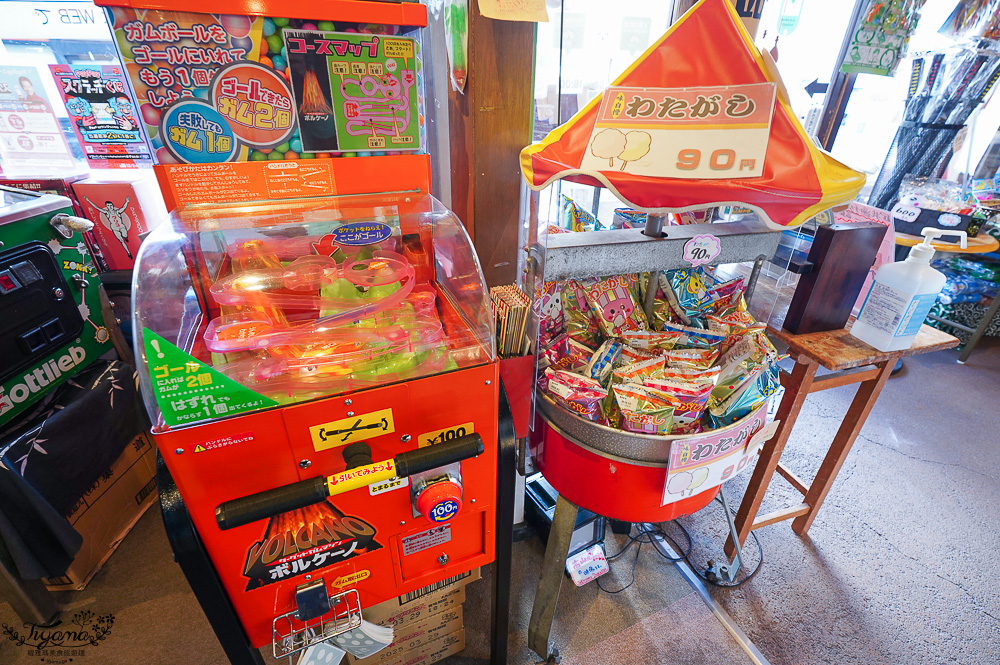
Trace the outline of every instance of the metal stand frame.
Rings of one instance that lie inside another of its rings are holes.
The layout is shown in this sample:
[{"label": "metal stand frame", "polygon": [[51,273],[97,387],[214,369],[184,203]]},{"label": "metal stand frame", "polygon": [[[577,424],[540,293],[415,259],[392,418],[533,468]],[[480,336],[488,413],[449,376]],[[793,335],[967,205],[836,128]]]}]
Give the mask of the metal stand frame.
[{"label": "metal stand frame", "polygon": [[[180,566],[226,655],[231,665],[265,665],[260,652],[252,646],[223,585],[191,520],[185,504],[162,458],[157,455],[157,482],[164,525],[176,561]],[[513,537],[513,517],[516,465],[516,441],[510,405],[501,380],[500,385],[497,458],[496,553],[492,583],[492,605],[490,659],[491,665],[506,665],[508,646],[511,565]]]}]

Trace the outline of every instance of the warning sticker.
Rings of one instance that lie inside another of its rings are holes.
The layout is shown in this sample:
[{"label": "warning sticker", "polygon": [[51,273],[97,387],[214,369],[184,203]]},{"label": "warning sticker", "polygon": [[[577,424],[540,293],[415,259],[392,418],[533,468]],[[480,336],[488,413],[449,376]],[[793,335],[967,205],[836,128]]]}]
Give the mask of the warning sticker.
[{"label": "warning sticker", "polygon": [[213,450],[251,441],[255,439],[253,431],[239,434],[229,435],[196,444],[193,452],[198,453]]},{"label": "warning sticker", "polygon": [[402,546],[404,557],[451,541],[451,529],[450,525],[442,525],[414,535],[406,537],[402,539]]},{"label": "warning sticker", "polygon": [[392,409],[384,409],[378,411],[367,413],[313,426],[309,430],[314,449],[318,451],[341,446],[354,442],[394,432],[394,426]]}]

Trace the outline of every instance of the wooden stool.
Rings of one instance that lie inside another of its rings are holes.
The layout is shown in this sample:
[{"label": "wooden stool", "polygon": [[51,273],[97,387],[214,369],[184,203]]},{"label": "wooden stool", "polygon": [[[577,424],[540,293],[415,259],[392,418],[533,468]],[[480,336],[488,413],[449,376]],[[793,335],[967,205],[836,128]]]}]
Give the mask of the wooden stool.
[{"label": "wooden stool", "polygon": [[[768,327],[768,333],[787,345],[795,365],[790,375],[782,375],[781,382],[785,392],[776,416],[780,423],[774,436],[763,446],[735,520],[741,545],[753,529],[793,518],[792,529],[801,536],[807,532],[885,384],[898,358],[951,348],[959,344],[959,339],[923,324],[911,348],[902,351],[880,352],[850,335],[847,329],[798,335]],[[807,394],[855,383],[861,384],[811,485],[780,463],[780,458]],[[765,493],[775,470],[805,497],[803,502],[757,517]],[[731,557],[735,548],[730,537],[724,549]],[[820,365],[834,373],[815,377]]]}]

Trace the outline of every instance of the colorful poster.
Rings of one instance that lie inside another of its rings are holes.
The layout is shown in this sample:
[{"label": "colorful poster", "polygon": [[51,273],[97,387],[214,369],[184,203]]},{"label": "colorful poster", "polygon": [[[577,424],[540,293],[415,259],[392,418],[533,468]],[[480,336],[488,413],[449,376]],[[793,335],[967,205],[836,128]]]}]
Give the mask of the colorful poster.
[{"label": "colorful poster", "polygon": [[0,66],[0,159],[4,173],[8,175],[34,174],[73,170],[76,164],[58,121],[41,85],[41,77],[36,67]]},{"label": "colorful poster", "polygon": [[94,66],[61,64],[48,66],[60,90],[73,128],[90,166],[96,168],[132,168],[151,162],[151,153],[124,79],[122,67],[105,65]]},{"label": "colorful poster", "polygon": [[377,150],[416,150],[420,148],[420,136],[417,89],[416,85],[418,44],[413,38],[381,35],[294,30],[284,30],[284,37],[302,144],[302,152],[311,153],[333,151],[347,152]]},{"label": "colorful poster", "polygon": [[247,160],[251,148],[274,146],[295,129],[289,91],[283,77],[273,69],[256,64],[261,58],[262,18],[116,8],[112,12],[114,32],[139,105],[139,111],[159,163],[201,163]]},{"label": "colorful poster", "polygon": [[603,95],[596,122],[580,166],[583,171],[625,171],[631,174],[658,177],[720,179],[759,177],[763,172],[776,91],[774,82],[745,85],[673,89],[655,88],[609,87]]}]

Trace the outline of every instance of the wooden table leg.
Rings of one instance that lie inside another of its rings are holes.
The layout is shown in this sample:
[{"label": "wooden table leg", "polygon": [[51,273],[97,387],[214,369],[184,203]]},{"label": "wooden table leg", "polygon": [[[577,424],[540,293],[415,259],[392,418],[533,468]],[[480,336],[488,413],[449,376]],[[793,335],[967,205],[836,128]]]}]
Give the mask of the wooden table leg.
[{"label": "wooden table leg", "polygon": [[[781,377],[785,392],[775,418],[780,422],[775,435],[763,446],[742,501],[736,515],[735,523],[741,546],[745,543],[761,505],[765,493],[772,478],[797,417],[808,394],[819,365],[806,358],[798,358],[790,377]],[[730,558],[736,550],[731,535],[727,540],[724,550]]]},{"label": "wooden table leg", "polygon": [[896,357],[875,365],[881,370],[875,378],[861,383],[846,415],[804,499],[804,503],[810,506],[807,513],[796,518],[792,524],[792,529],[799,535],[806,534],[845,460],[856,438],[867,419],[895,364]]},{"label": "wooden table leg", "polygon": [[529,622],[528,637],[528,646],[546,661],[557,662],[558,651],[551,648],[549,638],[561,586],[570,543],[576,523],[578,508],[560,495],[557,500],[547,542],[538,585]]}]

